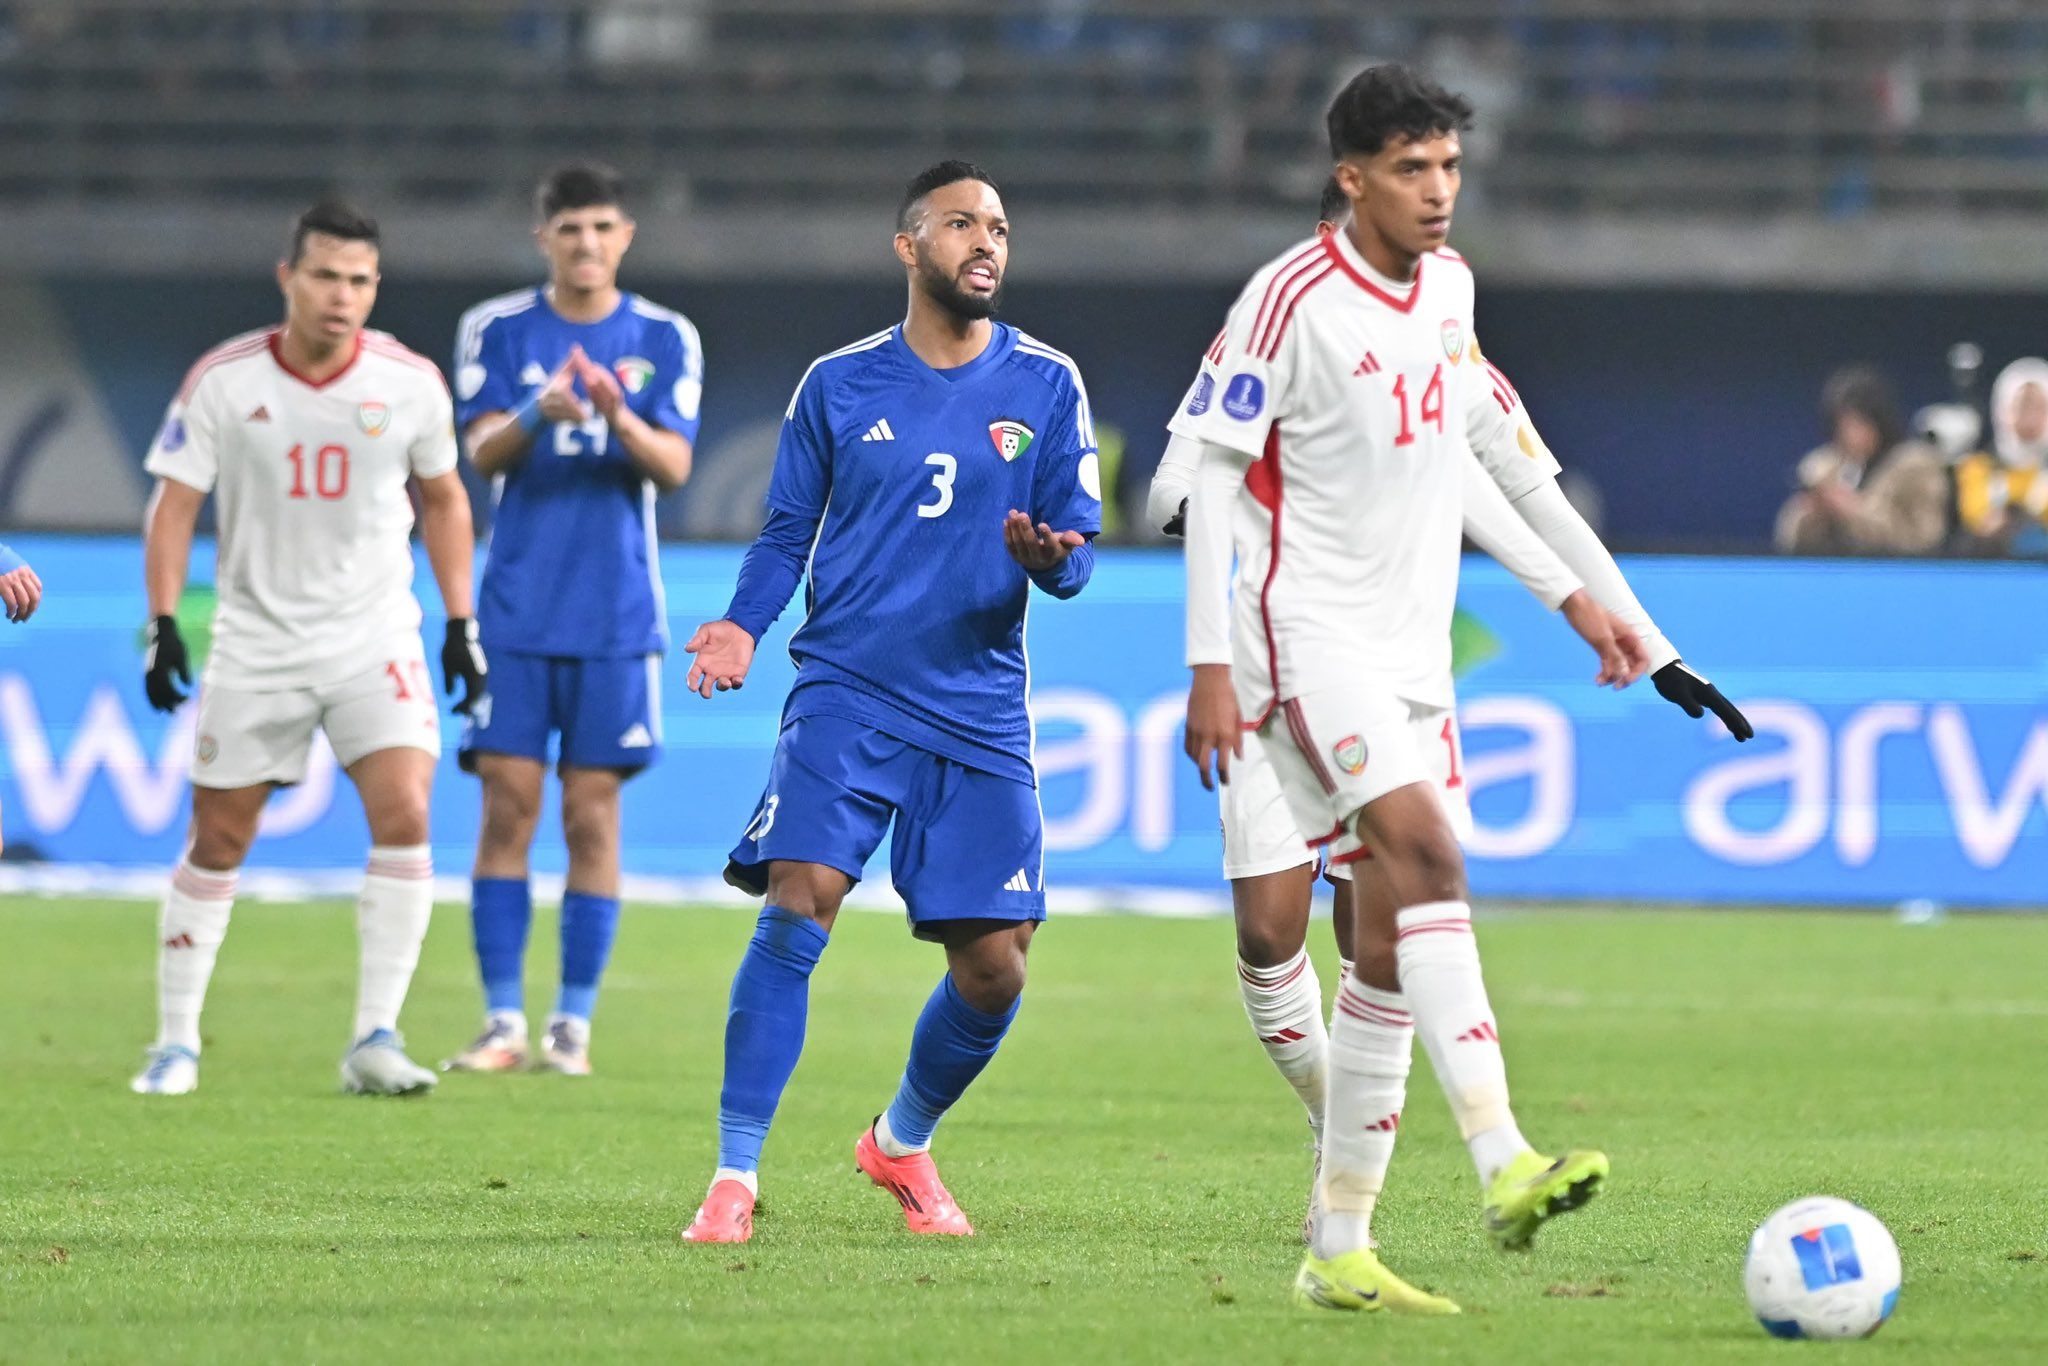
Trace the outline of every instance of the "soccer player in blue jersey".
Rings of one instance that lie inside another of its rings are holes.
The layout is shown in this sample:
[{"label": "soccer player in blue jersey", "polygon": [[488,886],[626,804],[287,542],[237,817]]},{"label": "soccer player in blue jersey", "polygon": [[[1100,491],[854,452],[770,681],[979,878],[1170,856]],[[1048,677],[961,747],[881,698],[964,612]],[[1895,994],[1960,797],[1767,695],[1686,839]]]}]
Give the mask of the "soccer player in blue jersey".
[{"label": "soccer player in blue jersey", "polygon": [[474,938],[486,997],[486,1029],[449,1067],[498,1072],[524,1066],[529,1052],[521,967],[532,912],[527,860],[541,806],[551,737],[556,735],[568,872],[560,918],[561,988],[536,1060],[551,1071],[588,1074],[590,1017],[618,920],[621,783],[659,758],[661,743],[660,671],[667,635],[654,525],[654,498],[688,478],[699,420],[703,365],[697,330],[685,316],[619,288],[616,273],[634,234],[616,172],[595,164],[571,164],[552,171],[539,188],[537,237],[550,269],[549,283],[486,300],[462,317],[456,356],[457,419],[477,468],[495,487],[495,516],[476,623],[493,663],[488,692],[477,704],[461,744],[462,765],[482,779],[483,815],[471,897]]},{"label": "soccer player in blue jersey", "polygon": [[919,1016],[897,1096],[854,1145],[858,1167],[897,1198],[914,1233],[968,1235],[973,1230],[939,1178],[928,1150],[934,1127],[994,1055],[1017,1010],[1032,932],[1045,913],[1042,835],[1026,697],[1025,616],[1031,585],[1056,598],[1073,597],[1089,579],[1101,513],[1099,470],[1086,392],[1071,359],[993,318],[1003,283],[1010,231],[996,186],[974,165],[947,160],[915,177],[902,198],[894,244],[909,281],[905,321],[818,359],[803,376],[785,416],[762,534],[747,554],[727,616],[696,631],[688,686],[706,696],[744,683],[759,638],[786,605],[808,566],[807,617],[790,644],[797,666],[765,792],[731,857],[727,879],[768,900],[731,986],[716,1172],[687,1240],[744,1243],[751,1234],[761,1147],[804,1040],[809,981],[845,895],[894,821],[889,868],[916,935],[943,944],[948,969]]}]

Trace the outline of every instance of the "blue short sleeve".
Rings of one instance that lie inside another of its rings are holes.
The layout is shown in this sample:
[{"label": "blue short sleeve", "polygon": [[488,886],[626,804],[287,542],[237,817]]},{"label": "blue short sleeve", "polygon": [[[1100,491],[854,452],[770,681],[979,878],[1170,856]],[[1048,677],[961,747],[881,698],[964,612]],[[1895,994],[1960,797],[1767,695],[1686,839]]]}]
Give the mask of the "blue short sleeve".
[{"label": "blue short sleeve", "polygon": [[806,518],[821,518],[829,501],[832,479],[832,451],[824,382],[815,366],[805,377],[787,408],[767,497],[768,507]]},{"label": "blue short sleeve", "polygon": [[647,420],[694,443],[699,429],[704,370],[700,340],[696,328],[680,315],[673,315],[672,326],[664,329],[664,343],[657,366],[655,401]]},{"label": "blue short sleeve", "polygon": [[1058,531],[1074,530],[1090,535],[1101,531],[1101,486],[1099,462],[1086,392],[1077,378],[1071,381],[1046,438],[1046,456],[1037,467],[1034,480],[1032,516]]},{"label": "blue short sleeve", "polygon": [[463,432],[477,417],[490,412],[514,410],[524,400],[516,365],[507,347],[507,331],[501,319],[477,319],[474,312],[464,318],[458,330],[454,391],[456,429]]}]

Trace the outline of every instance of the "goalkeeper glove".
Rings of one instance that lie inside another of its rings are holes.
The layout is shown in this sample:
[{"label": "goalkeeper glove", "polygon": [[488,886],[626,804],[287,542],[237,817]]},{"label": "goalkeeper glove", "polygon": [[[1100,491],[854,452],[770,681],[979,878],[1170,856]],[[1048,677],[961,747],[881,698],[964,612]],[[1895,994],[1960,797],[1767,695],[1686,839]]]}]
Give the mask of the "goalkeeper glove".
[{"label": "goalkeeper glove", "polygon": [[1754,737],[1754,729],[1745,716],[1708,680],[1689,669],[1681,660],[1675,660],[1652,674],[1653,685],[1662,697],[1683,709],[1689,717],[1700,718],[1709,709],[1719,718],[1738,741],[1746,741]]},{"label": "goalkeeper glove", "polygon": [[456,693],[458,681],[463,685],[463,695],[452,709],[456,714],[468,716],[487,689],[488,665],[479,640],[477,623],[474,618],[453,618],[447,622],[441,658],[445,690],[451,697]]},{"label": "goalkeeper glove", "polygon": [[146,628],[145,693],[151,706],[160,712],[171,713],[187,699],[188,693],[179,689],[173,679],[181,680],[188,690],[193,682],[187,650],[174,617],[165,615],[154,618]]}]

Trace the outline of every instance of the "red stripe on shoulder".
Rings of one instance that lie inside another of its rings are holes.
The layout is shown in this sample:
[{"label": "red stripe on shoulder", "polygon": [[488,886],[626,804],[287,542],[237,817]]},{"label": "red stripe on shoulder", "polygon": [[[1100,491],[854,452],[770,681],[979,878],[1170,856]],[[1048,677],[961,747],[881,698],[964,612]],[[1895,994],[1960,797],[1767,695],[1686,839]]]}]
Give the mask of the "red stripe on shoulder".
[{"label": "red stripe on shoulder", "polygon": [[1290,275],[1319,252],[1320,242],[1309,244],[1283,261],[1270,278],[1249,337],[1254,340],[1263,334],[1277,294],[1283,290]]},{"label": "red stripe on shoulder", "polygon": [[1326,265],[1308,278],[1291,296],[1277,321],[1271,341],[1261,354],[1264,359],[1270,361],[1276,357],[1289,323],[1301,301],[1318,285],[1335,274],[1335,267]]},{"label": "red stripe on shoulder", "polygon": [[1275,296],[1264,327],[1255,332],[1250,350],[1254,356],[1269,356],[1277,342],[1276,333],[1284,329],[1284,316],[1292,312],[1292,301],[1304,287],[1314,283],[1319,273],[1325,269],[1326,261],[1319,255],[1290,270]]},{"label": "red stripe on shoulder", "polygon": [[176,402],[183,403],[188,401],[191,393],[202,376],[217,365],[260,352],[267,347],[274,328],[268,328],[240,335],[220,344],[202,355],[187,372],[176,395]]},{"label": "red stripe on shoulder", "polygon": [[1435,249],[1433,254],[1464,264],[1465,260],[1459,252],[1446,246]]}]

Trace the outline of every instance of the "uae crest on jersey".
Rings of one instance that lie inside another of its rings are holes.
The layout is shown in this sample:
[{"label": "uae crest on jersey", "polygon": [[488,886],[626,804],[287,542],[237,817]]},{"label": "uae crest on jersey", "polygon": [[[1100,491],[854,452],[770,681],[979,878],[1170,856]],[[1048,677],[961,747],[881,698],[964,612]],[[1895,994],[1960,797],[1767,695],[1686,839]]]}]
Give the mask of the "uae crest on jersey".
[{"label": "uae crest on jersey", "polygon": [[372,437],[379,436],[387,428],[390,418],[390,409],[384,402],[368,401],[358,405],[358,424],[364,433]]},{"label": "uae crest on jersey", "polygon": [[1036,435],[1031,429],[1021,423],[1011,420],[1003,420],[991,424],[988,431],[996,450],[1006,462],[1012,462],[1027,450]]},{"label": "uae crest on jersey", "polygon": [[1464,336],[1460,322],[1454,319],[1445,319],[1441,325],[1441,335],[1444,352],[1451,361],[1456,362],[1461,356],[1464,346]]},{"label": "uae crest on jersey", "polygon": [[1367,748],[1361,736],[1353,734],[1342,738],[1333,747],[1333,756],[1340,767],[1353,776],[1361,774],[1366,766]]},{"label": "uae crest on jersey", "polygon": [[655,366],[648,360],[635,356],[627,356],[615,361],[612,368],[625,392],[629,394],[639,394],[652,379],[655,373]]}]

